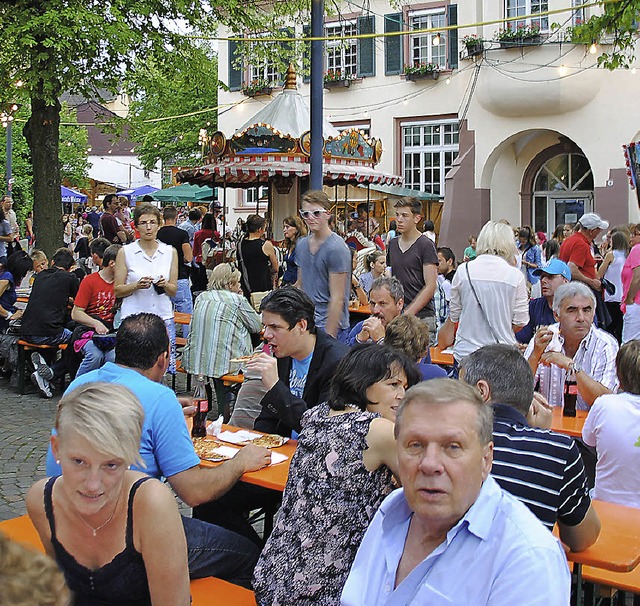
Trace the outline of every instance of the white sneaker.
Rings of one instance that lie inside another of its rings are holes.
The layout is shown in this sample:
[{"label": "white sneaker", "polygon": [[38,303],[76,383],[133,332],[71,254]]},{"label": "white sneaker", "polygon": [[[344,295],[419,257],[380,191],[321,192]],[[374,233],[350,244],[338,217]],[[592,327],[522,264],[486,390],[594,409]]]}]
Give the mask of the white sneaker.
[{"label": "white sneaker", "polygon": [[50,381],[53,377],[53,370],[49,367],[41,354],[37,352],[33,352],[31,355],[31,360],[38,375],[47,381]]},{"label": "white sneaker", "polygon": [[37,388],[42,397],[47,398],[47,399],[52,398],[52,393],[50,385],[48,380],[44,379],[38,372],[33,372],[31,375],[31,379],[33,383]]}]

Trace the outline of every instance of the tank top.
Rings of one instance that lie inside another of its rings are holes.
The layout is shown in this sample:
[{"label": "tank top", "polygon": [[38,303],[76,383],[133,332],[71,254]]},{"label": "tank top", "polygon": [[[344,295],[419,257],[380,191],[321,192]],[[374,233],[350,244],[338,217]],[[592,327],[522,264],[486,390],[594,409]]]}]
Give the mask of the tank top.
[{"label": "tank top", "polygon": [[271,290],[270,265],[269,257],[262,251],[265,241],[260,238],[251,240],[244,238],[241,244],[242,262],[246,270],[248,277],[250,292],[261,292]]},{"label": "tank top", "polygon": [[616,250],[612,250],[614,258],[605,273],[605,278],[615,285],[616,289],[614,295],[609,295],[608,292],[604,291],[604,298],[605,302],[622,302],[623,287],[622,285],[621,274],[626,258],[624,251]]},{"label": "tank top", "polygon": [[133,502],[135,494],[140,485],[151,477],[141,478],[134,483],[129,491],[125,542],[125,549],[114,557],[112,561],[99,569],[92,570],[78,563],[57,539],[52,499],[53,485],[59,476],[49,478],[45,486],[44,493],[45,512],[51,531],[51,540],[55,553],[57,562],[63,573],[68,586],[74,594],[74,606],[152,606],[145,567],[141,553],[135,550],[133,542]]}]

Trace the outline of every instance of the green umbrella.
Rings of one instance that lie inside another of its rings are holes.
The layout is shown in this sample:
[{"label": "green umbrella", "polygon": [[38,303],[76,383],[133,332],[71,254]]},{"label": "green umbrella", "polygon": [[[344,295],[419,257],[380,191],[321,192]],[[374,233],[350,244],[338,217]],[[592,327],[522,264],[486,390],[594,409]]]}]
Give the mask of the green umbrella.
[{"label": "green umbrella", "polygon": [[153,193],[154,200],[165,202],[210,202],[214,200],[213,188],[209,187],[186,184],[176,186],[160,190]]}]

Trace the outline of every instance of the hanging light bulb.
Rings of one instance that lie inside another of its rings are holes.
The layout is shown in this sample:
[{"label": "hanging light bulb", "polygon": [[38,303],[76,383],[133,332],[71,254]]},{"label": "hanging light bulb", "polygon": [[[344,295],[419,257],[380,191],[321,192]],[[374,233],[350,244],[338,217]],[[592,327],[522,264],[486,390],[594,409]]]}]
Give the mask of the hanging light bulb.
[{"label": "hanging light bulb", "polygon": [[451,77],[447,77],[445,81],[445,84],[448,85],[451,83]]},{"label": "hanging light bulb", "polygon": [[566,76],[568,74],[568,70],[566,66],[563,63],[559,68],[559,75],[562,77]]},{"label": "hanging light bulb", "polygon": [[597,46],[594,41],[590,46],[589,51],[592,55],[597,53]]},{"label": "hanging light bulb", "polygon": [[439,46],[441,42],[441,34],[439,33],[438,32],[434,38],[433,37],[432,44],[434,46]]},{"label": "hanging light bulb", "polygon": [[634,75],[636,74],[637,70],[634,66],[631,70],[631,74]]},{"label": "hanging light bulb", "polygon": [[19,88],[23,86],[24,84],[25,83],[21,80],[17,80],[15,83],[15,86]]}]

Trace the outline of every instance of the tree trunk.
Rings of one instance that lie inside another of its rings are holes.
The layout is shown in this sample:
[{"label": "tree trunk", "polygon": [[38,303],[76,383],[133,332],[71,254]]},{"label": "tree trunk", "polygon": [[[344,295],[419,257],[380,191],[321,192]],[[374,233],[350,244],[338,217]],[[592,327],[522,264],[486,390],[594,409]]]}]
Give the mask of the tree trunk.
[{"label": "tree trunk", "polygon": [[47,104],[43,99],[31,98],[31,115],[24,127],[23,132],[30,149],[33,170],[34,206],[34,231],[37,241],[36,248],[43,249],[50,259],[56,249],[63,245],[62,212],[60,182],[59,151],[60,103],[56,100],[54,104]]}]

